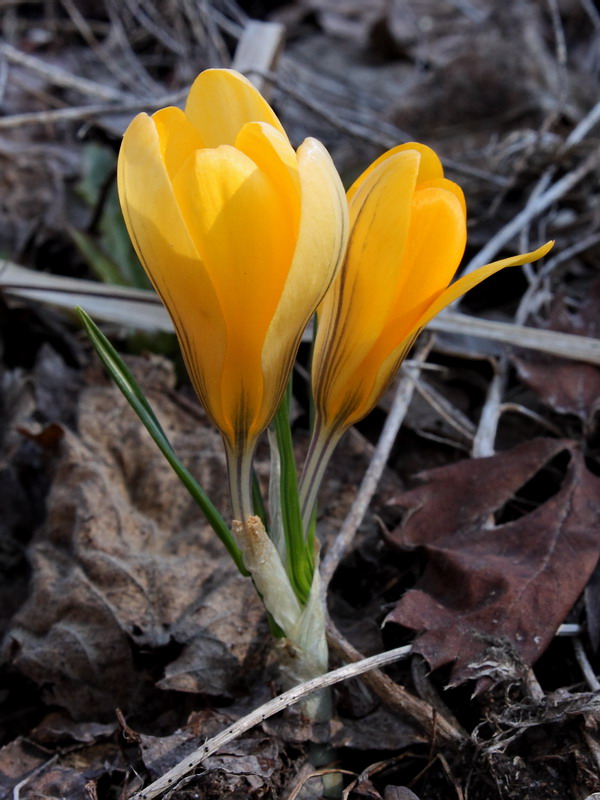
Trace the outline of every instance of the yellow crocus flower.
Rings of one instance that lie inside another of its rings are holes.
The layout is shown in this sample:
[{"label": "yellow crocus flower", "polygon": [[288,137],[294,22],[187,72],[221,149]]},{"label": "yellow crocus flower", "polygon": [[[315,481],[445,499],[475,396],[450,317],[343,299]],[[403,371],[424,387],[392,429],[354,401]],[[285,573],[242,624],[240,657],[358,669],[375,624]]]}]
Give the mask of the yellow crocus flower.
[{"label": "yellow crocus flower", "polygon": [[200,73],[191,88],[184,111],[170,106],[150,116],[142,113],[132,121],[124,136],[118,163],[119,194],[128,231],[145,270],[172,317],[192,383],[208,414],[222,433],[235,481],[245,484],[233,499],[234,513],[243,519],[251,512],[248,485],[249,462],[257,438],[273,418],[286,384],[302,332],[331,282],[343,256],[347,238],[347,205],[339,177],[324,146],[309,138],[294,151],[276,115],[253,85],[236,71],[215,69]]},{"label": "yellow crocus flower", "polygon": [[464,196],[459,186],[445,178],[440,160],[429,147],[410,142],[390,150],[373,163],[356,181],[348,192],[351,233],[345,261],[318,310],[318,330],[314,347],[312,377],[316,414],[316,427],[302,485],[305,519],[309,520],[316,490],[329,456],[343,432],[370,411],[391,381],[419,332],[436,314],[475,285],[502,268],[530,263],[546,254],[552,242],[532,252],[498,261],[483,267],[450,284],[463,255],[466,242],[466,212]]}]

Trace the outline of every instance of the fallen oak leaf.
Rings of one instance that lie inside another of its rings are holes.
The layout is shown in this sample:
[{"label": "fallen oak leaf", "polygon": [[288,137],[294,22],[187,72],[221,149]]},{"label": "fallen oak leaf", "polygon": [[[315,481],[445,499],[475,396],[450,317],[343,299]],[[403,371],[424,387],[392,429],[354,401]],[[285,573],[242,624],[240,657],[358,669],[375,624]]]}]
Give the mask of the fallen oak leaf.
[{"label": "fallen oak leaf", "polygon": [[[454,662],[449,682],[453,686],[479,674],[475,665],[484,660],[491,638],[507,640],[525,663],[531,664],[541,655],[588,581],[598,560],[600,497],[600,479],[587,470],[583,456],[573,441],[541,439],[521,445],[508,452],[483,459],[467,460],[423,473],[424,484],[399,496],[392,503],[406,511],[404,521],[388,535],[389,541],[401,549],[423,548],[429,560],[419,585],[405,594],[385,619],[419,631],[414,648],[435,668]],[[493,518],[506,514],[507,502],[563,453],[570,458],[560,488],[528,513],[499,524]]]}]

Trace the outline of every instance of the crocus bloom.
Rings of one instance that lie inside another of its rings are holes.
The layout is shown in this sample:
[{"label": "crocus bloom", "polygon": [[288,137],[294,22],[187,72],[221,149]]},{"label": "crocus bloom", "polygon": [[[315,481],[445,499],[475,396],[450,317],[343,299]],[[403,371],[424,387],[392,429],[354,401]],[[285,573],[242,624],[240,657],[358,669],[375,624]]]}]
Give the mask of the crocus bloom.
[{"label": "crocus bloom", "polygon": [[475,285],[502,268],[528,263],[542,257],[551,247],[551,242],[533,252],[508,258],[483,267],[450,284],[462,257],[466,242],[466,213],[464,197],[459,186],[445,178],[440,160],[432,150],[422,144],[410,143],[392,149],[379,158],[357,179],[348,192],[351,231],[346,260],[318,310],[318,330],[314,347],[312,380],[316,411],[315,435],[303,482],[305,513],[310,515],[316,489],[329,455],[342,433],[371,410],[392,379],[419,332],[436,314]]},{"label": "crocus bloom", "polygon": [[[202,403],[224,437],[231,469],[246,473],[255,441],[271,420],[280,401],[304,327],[329,286],[346,248],[347,206],[340,180],[326,149],[314,139],[307,139],[295,153],[275,113],[249,81],[234,71],[218,69],[202,72],[193,84],[184,111],[173,107],[135,117],[125,134],[118,163],[119,194],[127,227],[142,264],[172,317],[190,377]],[[251,511],[246,488],[241,502],[234,501],[234,513],[247,515]]]}]

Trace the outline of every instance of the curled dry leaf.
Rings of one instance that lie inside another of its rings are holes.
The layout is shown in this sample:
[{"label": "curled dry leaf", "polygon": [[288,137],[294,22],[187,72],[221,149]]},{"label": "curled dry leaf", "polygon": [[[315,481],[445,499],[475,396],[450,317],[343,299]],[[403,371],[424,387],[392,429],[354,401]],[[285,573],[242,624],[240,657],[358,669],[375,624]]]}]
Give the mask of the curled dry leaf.
[{"label": "curled dry leaf", "polygon": [[[590,364],[577,363],[530,351],[514,354],[513,359],[521,380],[534,391],[547,406],[562,414],[570,414],[578,416],[588,427],[600,408],[600,369]],[[554,299],[548,323],[548,329],[557,331],[595,338],[600,338],[600,320],[598,316],[598,308],[600,304],[600,279],[593,286],[588,297],[578,304],[577,312],[570,312],[567,306],[567,296],[564,290],[558,291]]]},{"label": "curled dry leaf", "polygon": [[[256,633],[264,617],[250,581],[241,578],[211,529],[118,391],[112,386],[90,387],[81,394],[77,435],[65,429],[47,505],[47,518],[29,550],[33,573],[30,598],[16,615],[5,640],[4,655],[16,669],[43,687],[48,702],[67,708],[76,720],[112,716],[115,706],[133,708],[144,683],[134,654],[171,646],[171,660],[160,683],[161,688],[221,695],[231,694],[260,667],[262,647]],[[137,361],[138,377],[182,459],[224,510],[225,469],[220,440],[200,415],[183,409],[172,392],[172,375],[162,361]]]},{"label": "curled dry leaf", "polygon": [[[456,684],[481,673],[475,663],[483,662],[491,640],[507,639],[521,659],[530,665],[540,656],[584,588],[598,560],[600,540],[600,479],[587,470],[582,454],[571,441],[542,439],[523,444],[508,452],[488,458],[464,461],[422,474],[424,485],[398,496],[393,504],[406,511],[404,522],[389,535],[390,542],[403,549],[423,548],[428,558],[426,570],[417,588],[407,592],[386,619],[419,631],[415,647],[434,668],[454,661],[450,682]],[[516,494],[526,495],[535,485],[532,480],[539,475],[546,498],[527,513],[514,502]],[[569,458],[560,487],[548,497],[549,468],[559,470],[561,458]]]}]

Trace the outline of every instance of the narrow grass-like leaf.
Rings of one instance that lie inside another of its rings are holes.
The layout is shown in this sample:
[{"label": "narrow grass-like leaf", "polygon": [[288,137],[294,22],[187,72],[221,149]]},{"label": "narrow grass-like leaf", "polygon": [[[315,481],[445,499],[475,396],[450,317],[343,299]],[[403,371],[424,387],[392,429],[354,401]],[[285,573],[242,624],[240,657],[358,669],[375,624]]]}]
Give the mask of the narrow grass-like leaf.
[{"label": "narrow grass-like leaf", "polygon": [[291,380],[274,419],[274,425],[280,459],[280,496],[281,512],[286,545],[286,570],[297,597],[303,605],[309,597],[314,569],[313,549],[308,547],[304,534],[299,498],[297,473],[289,417],[291,393]]},{"label": "narrow grass-like leaf", "polygon": [[150,405],[134,377],[115,349],[86,312],[81,307],[76,308],[88,336],[100,359],[123,394],[181,481],[200,508],[212,528],[224,544],[239,570],[245,577],[249,574],[244,566],[241,552],[223,518],[204,491],[184,465],[179,460]]},{"label": "narrow grass-like leaf", "polygon": [[102,251],[93,238],[87,233],[70,228],[69,232],[76,246],[80,253],[85,259],[88,265],[99,279],[108,284],[127,285],[121,273],[118,265]]}]

